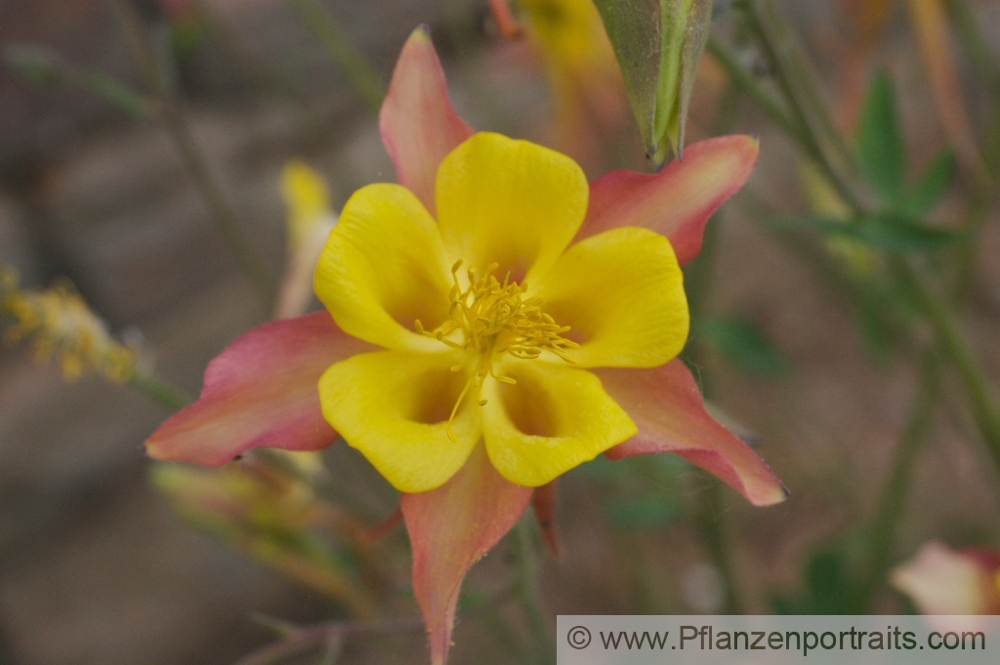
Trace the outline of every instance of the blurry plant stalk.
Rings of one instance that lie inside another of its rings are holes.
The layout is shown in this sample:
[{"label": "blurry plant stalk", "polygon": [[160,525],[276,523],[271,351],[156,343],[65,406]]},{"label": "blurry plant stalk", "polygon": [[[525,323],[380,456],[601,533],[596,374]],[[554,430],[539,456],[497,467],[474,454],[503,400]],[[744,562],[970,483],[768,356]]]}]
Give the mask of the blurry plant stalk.
[{"label": "blurry plant stalk", "polygon": [[637,0],[630,2],[615,0],[594,0],[600,13],[623,74],[627,94],[649,159],[657,169],[666,161],[668,145],[679,160],[682,156],[688,107],[700,59],[708,39],[713,3],[709,0]]},{"label": "blurry plant stalk", "polygon": [[[322,500],[304,480],[291,474],[268,457],[252,457],[221,469],[206,469],[170,464],[155,464],[151,477],[153,485],[170,499],[179,515],[190,523],[319,593],[343,603],[353,617],[367,620],[375,616],[375,600],[371,593],[387,588],[368,546],[370,538],[359,520],[343,508]],[[323,467],[316,453],[288,453],[281,451],[273,454],[287,459],[290,465],[308,474]],[[359,584],[354,578],[358,568],[370,586]],[[333,536],[341,545],[336,548],[318,532]]]},{"label": "blurry plant stalk", "polygon": [[15,270],[0,265],[0,319],[11,319],[14,323],[3,331],[3,342],[12,345],[30,339],[35,363],[45,363],[55,358],[59,364],[65,381],[74,381],[89,372],[94,372],[115,383],[130,383],[155,401],[173,410],[180,409],[190,403],[189,399],[142,367],[140,360],[140,349],[137,343],[121,343],[112,337],[105,322],[92,310],[69,282],[63,282],[42,291],[21,289]]},{"label": "blurry plant stalk", "polygon": [[[774,4],[768,1],[737,0],[734,5],[744,11],[748,26],[756,36],[772,67],[784,100],[780,104],[753,79],[742,75],[732,66],[734,62],[724,49],[715,49],[735,84],[743,89],[815,160],[820,172],[836,190],[856,220],[877,219],[882,211],[874,200],[871,183],[867,182],[828,113],[802,51]],[[893,278],[909,295],[933,329],[939,346],[965,385],[971,411],[994,464],[1000,470],[1000,402],[992,385],[968,340],[961,330],[952,308],[937,285],[929,283],[928,276],[903,256],[889,256],[888,266]]]},{"label": "blurry plant stalk", "polygon": [[8,345],[31,339],[34,361],[44,363],[55,357],[66,380],[75,380],[88,371],[94,371],[115,382],[124,382],[134,373],[139,353],[136,348],[119,343],[111,337],[104,322],[92,312],[80,296],[68,283],[60,284],[43,291],[25,291],[20,288],[16,274],[8,268],[0,268],[0,313],[13,319],[16,323],[4,330],[3,339]]}]

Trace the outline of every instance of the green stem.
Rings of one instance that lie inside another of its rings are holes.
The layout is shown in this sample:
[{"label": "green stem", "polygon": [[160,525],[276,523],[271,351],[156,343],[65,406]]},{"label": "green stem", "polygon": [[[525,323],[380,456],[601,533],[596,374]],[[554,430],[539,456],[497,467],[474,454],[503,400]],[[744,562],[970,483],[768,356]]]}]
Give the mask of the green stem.
[{"label": "green stem", "polygon": [[713,564],[722,577],[725,592],[722,613],[732,615],[743,614],[743,605],[737,591],[736,576],[729,553],[728,540],[723,519],[725,512],[723,505],[723,489],[719,481],[706,484],[704,494],[700,499],[699,508],[696,518],[698,528],[706,545]]},{"label": "green stem", "polygon": [[912,266],[903,258],[897,258],[891,263],[895,274],[907,288],[928,319],[943,351],[955,367],[967,390],[972,404],[973,414],[995,464],[1000,472],[1000,409],[997,405],[996,394],[982,370],[968,342],[961,333],[951,310],[931,289]]},{"label": "green stem", "polygon": [[154,401],[173,411],[177,411],[191,404],[193,400],[179,390],[168,384],[155,375],[138,369],[131,374],[128,380],[130,384],[145,394]]},{"label": "green stem", "polygon": [[269,271],[247,240],[237,216],[227,201],[217,180],[200,150],[188,125],[187,118],[172,92],[168,79],[154,45],[134,7],[124,0],[105,0],[146,79],[159,105],[159,114],[179,153],[189,177],[208,208],[217,226],[230,248],[237,263],[255,287],[266,312],[270,312],[275,298],[275,287]]},{"label": "green stem", "polygon": [[378,508],[363,500],[354,493],[349,492],[340,487],[329,474],[306,474],[301,468],[292,463],[286,455],[281,450],[266,448],[258,448],[253,451],[254,456],[276,467],[301,482],[315,492],[319,497],[343,508],[372,524],[377,524],[386,517]]},{"label": "green stem", "polygon": [[[756,35],[768,58],[778,84],[788,103],[793,118],[792,125],[797,128],[789,134],[819,166],[842,198],[855,208],[860,207],[864,197],[857,187],[853,161],[835,129],[818,91],[812,83],[815,77],[810,75],[803,56],[787,27],[769,2],[749,0],[738,0],[735,5],[743,9],[748,25]],[[733,81],[755,99],[767,94],[754,79],[745,76]],[[774,103],[762,107],[782,129],[788,127],[790,122]]]},{"label": "green stem", "polygon": [[388,88],[382,78],[351,40],[349,35],[328,11],[315,0],[287,0],[313,34],[330,57],[338,66],[347,78],[350,84],[370,108],[377,113]]},{"label": "green stem", "polygon": [[984,80],[994,93],[1000,93],[1000,66],[994,58],[990,42],[984,37],[976,18],[971,11],[966,2],[946,2],[945,7],[958,40],[964,47],[969,60],[980,79]]},{"label": "green stem", "polygon": [[537,652],[537,662],[549,662],[555,652],[550,633],[549,624],[543,612],[541,598],[538,587],[537,576],[539,565],[536,546],[529,521],[522,519],[517,526],[518,572],[517,595]]},{"label": "green stem", "polygon": [[710,37],[707,43],[706,50],[723,67],[733,85],[753,100],[784,133],[803,146],[809,144],[809,137],[805,130],[793,119],[776,99],[761,85],[754,78],[731,52],[714,37]]},{"label": "green stem", "polygon": [[6,47],[3,57],[4,64],[20,77],[36,85],[53,86],[63,85],[83,90],[95,96],[111,106],[137,118],[148,118],[153,105],[149,100],[103,72],[87,68],[74,67],[63,61],[56,53],[45,47],[32,44],[13,44]]},{"label": "green stem", "polygon": [[[819,98],[809,77],[799,77],[788,72],[798,72],[802,67],[786,65],[789,60],[798,63],[804,61],[769,0],[761,0],[760,4],[751,0],[740,0],[737,4],[746,10],[750,25],[772,59],[783,91],[810,139],[801,146],[810,154],[819,158],[819,165],[858,218],[878,212],[860,193],[862,189],[857,170],[825,158],[819,129],[833,126],[825,107],[807,102]],[[953,314],[941,298],[932,293],[925,281],[904,259],[897,257],[890,261],[896,278],[909,289],[933,328],[943,352],[955,366],[970,396],[974,416],[993,460],[1000,470],[1000,413],[994,393],[967,341],[960,332]],[[733,80],[735,84],[758,86],[752,79],[748,81]],[[820,119],[812,121],[806,115],[811,113]]]},{"label": "green stem", "polygon": [[770,60],[778,81],[794,114],[807,133],[815,158],[828,173],[832,183],[847,200],[859,200],[863,198],[854,176],[858,173],[852,152],[848,149],[827,110],[827,105],[815,83],[816,77],[794,35],[775,8],[771,0],[743,0],[740,4],[749,20],[749,25],[757,34]]},{"label": "green stem", "polygon": [[249,46],[246,42],[226,21],[219,18],[208,0],[192,0],[195,10],[206,24],[210,37],[214,39],[251,81],[258,81],[263,89],[285,97],[304,108],[308,102],[296,83],[287,73],[266,58],[256,49]]},{"label": "green stem", "polygon": [[929,433],[932,416],[941,390],[940,376],[936,352],[928,350],[923,353],[921,376],[918,388],[910,408],[906,426],[901,435],[889,475],[877,504],[878,508],[867,532],[868,537],[862,573],[853,602],[853,612],[863,613],[869,610],[868,605],[888,571],[895,542],[896,529],[905,507],[916,461]]}]

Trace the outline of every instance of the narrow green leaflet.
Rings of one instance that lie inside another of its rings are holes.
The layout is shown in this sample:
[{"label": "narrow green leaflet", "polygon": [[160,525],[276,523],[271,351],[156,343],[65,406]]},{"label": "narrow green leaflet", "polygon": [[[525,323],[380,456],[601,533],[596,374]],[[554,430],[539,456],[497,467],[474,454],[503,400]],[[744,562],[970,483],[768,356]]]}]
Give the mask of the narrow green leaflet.
[{"label": "narrow green leaflet", "polygon": [[955,174],[954,157],[948,152],[941,153],[931,162],[916,185],[906,186],[906,155],[896,98],[891,79],[883,72],[873,77],[859,122],[856,140],[860,166],[867,180],[888,210],[910,218],[919,218],[930,212],[943,196],[952,182]]},{"label": "narrow green leaflet", "polygon": [[908,214],[914,217],[920,217],[928,213],[938,204],[953,181],[956,171],[956,165],[954,155],[947,151],[938,155],[927,167],[919,181],[907,196],[903,208]]},{"label": "narrow green leaflet", "polygon": [[956,243],[969,242],[974,239],[970,233],[928,225],[902,215],[884,214],[869,219],[859,230],[858,238],[864,242],[890,253],[901,254],[929,252],[935,251]]},{"label": "narrow green leaflet", "polygon": [[683,149],[686,115],[699,61],[709,34],[712,5],[711,0],[595,0],[622,71],[628,97],[649,157],[658,168],[666,160],[668,145],[679,158]]},{"label": "narrow green leaflet", "polygon": [[896,201],[903,188],[905,172],[905,156],[892,82],[885,73],[878,73],[872,81],[859,123],[857,141],[859,160],[866,178],[884,202],[891,205]]},{"label": "narrow green leaflet", "polygon": [[932,252],[952,244],[973,241],[973,236],[967,232],[931,226],[901,214],[887,213],[858,220],[845,220],[837,218],[814,216],[785,216],[768,221],[768,225],[778,230],[812,229],[824,235],[848,237],[892,254],[904,254]]}]

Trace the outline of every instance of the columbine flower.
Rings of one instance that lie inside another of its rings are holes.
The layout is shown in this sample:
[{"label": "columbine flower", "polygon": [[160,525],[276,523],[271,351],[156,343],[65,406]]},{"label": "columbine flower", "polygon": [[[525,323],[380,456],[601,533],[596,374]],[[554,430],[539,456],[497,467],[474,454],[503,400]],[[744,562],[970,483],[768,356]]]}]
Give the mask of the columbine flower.
[{"label": "columbine flower", "polygon": [[[981,630],[980,622],[972,615],[985,615],[1000,614],[1000,549],[970,549],[957,551],[938,541],[932,541],[925,544],[915,556],[892,571],[890,579],[892,586],[909,597],[922,614],[930,615],[942,630]],[[947,615],[957,615],[953,619]]]},{"label": "columbine flower", "polygon": [[380,184],[364,187],[348,201],[323,253],[315,278],[316,293],[329,311],[263,325],[241,337],[209,365],[200,401],[168,420],[146,444],[153,457],[220,465],[253,446],[312,451],[330,444],[341,434],[402,492],[401,510],[413,546],[413,589],[429,632],[434,663],[445,662],[460,585],[469,567],[497,543],[534,499],[539,514],[550,514],[554,478],[601,453],[615,459],[642,453],[673,452],[719,476],[758,506],[780,501],[786,494],[766,465],[741,441],[708,416],[691,375],[676,357],[687,335],[688,317],[678,266],[697,254],[705,221],[749,177],[758,144],[748,137],[723,137],[690,146],[684,160],[653,176],[617,171],[588,185],[575,162],[546,148],[494,134],[474,134],[448,103],[443,73],[426,31],[418,29],[404,47],[379,119],[384,142],[396,165],[400,185]]}]

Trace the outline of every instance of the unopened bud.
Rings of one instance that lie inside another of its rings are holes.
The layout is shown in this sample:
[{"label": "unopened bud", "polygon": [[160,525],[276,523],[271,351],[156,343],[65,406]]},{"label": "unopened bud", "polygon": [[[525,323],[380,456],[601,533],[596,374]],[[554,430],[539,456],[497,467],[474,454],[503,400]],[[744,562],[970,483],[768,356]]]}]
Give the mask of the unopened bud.
[{"label": "unopened bud", "polygon": [[668,144],[679,158],[683,149],[686,115],[698,65],[708,37],[712,10],[711,0],[595,0],[622,71],[628,97],[649,157],[657,167],[666,160]]}]

